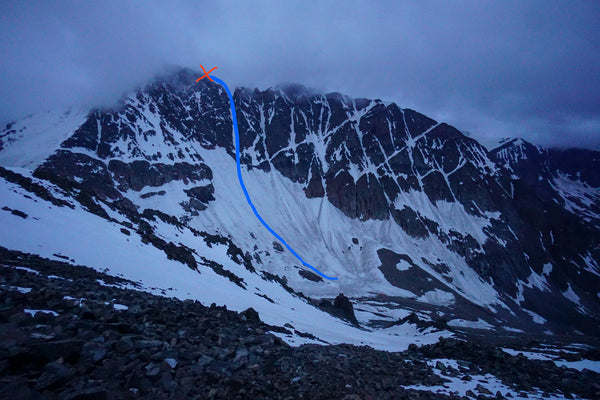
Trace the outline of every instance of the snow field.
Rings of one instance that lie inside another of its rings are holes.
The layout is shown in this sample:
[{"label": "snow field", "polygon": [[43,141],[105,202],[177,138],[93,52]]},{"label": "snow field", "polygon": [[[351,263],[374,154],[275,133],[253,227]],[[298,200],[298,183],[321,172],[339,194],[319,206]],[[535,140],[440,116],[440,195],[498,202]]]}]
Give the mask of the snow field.
[{"label": "snow field", "polygon": [[[178,262],[167,259],[164,253],[150,245],[143,244],[140,237],[134,232],[127,236],[120,232],[121,225],[107,221],[80,208],[57,207],[46,201],[24,197],[25,191],[16,185],[0,179],[0,195],[3,205],[20,210],[28,214],[26,219],[4,212],[0,212],[0,241],[6,248],[38,254],[44,257],[64,261],[53,254],[61,254],[73,259],[75,264],[84,265],[140,283],[149,291],[159,295],[164,291],[170,296],[182,299],[195,299],[206,305],[213,303],[222,304],[235,311],[241,311],[249,307],[255,308],[266,323],[282,326],[289,322],[298,331],[310,333],[328,343],[350,343],[384,350],[399,351],[405,349],[411,343],[435,343],[443,333],[419,333],[412,326],[396,327],[385,330],[369,331],[356,328],[313,307],[298,297],[291,295],[279,284],[267,281],[234,262],[227,255],[225,246],[215,245],[211,248],[187,230],[177,233],[182,242],[194,241],[197,254],[220,263],[227,269],[244,279],[248,290],[243,289],[208,268],[199,267],[199,273]],[[290,344],[299,344],[311,341],[295,336],[281,335]],[[273,304],[257,295],[255,291],[274,299]]]}]

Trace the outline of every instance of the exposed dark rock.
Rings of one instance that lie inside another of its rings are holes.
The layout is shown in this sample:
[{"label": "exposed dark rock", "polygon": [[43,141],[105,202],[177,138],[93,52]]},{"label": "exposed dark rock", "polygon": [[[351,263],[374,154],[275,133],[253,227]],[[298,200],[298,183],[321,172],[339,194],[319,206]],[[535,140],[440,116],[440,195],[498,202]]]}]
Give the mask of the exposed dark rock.
[{"label": "exposed dark rock", "polygon": [[[470,381],[470,374],[492,374],[523,396],[536,397],[537,391],[596,399],[600,393],[599,375],[588,370],[578,371],[555,366],[552,362],[529,360],[522,356],[511,356],[496,347],[452,339],[440,340],[437,344],[420,347],[412,344],[405,353],[393,353],[347,345],[325,346],[309,345],[293,348],[266,332],[273,331],[289,334],[293,326],[275,327],[262,323],[252,308],[239,314],[217,306],[206,307],[194,301],[155,296],[144,292],[117,288],[119,284],[135,284],[87,268],[0,249],[0,262],[6,265],[0,269],[0,379],[2,385],[1,399],[27,399],[60,398],[68,399],[169,398],[326,398],[361,399],[375,398],[394,399],[454,399],[458,397],[438,393],[447,375]],[[24,308],[39,308],[41,300],[59,316],[37,314],[35,318],[23,312]],[[427,359],[456,359],[461,372],[442,362],[435,364],[442,376],[426,364]],[[335,302],[342,310],[351,311],[350,300],[340,295]],[[475,391],[484,396],[491,396],[491,390],[481,381]],[[10,289],[12,285],[33,288],[27,295]],[[127,310],[115,310],[105,299],[128,306]],[[14,264],[36,270],[38,274],[10,267]],[[431,386],[431,390],[406,389],[411,385]],[[81,307],[86,312],[94,314],[94,318],[81,318]],[[315,340],[315,336],[296,331],[297,335]],[[48,279],[49,274],[70,279]],[[111,284],[107,286],[98,284],[98,279]]]},{"label": "exposed dark rock", "polygon": [[249,308],[244,311],[240,313],[241,317],[248,321],[256,322],[260,322],[259,313],[252,308]]},{"label": "exposed dark rock", "polygon": [[89,193],[97,195],[103,198],[116,199],[120,198],[121,194],[115,189],[111,175],[106,165],[102,162],[85,154],[72,152],[67,150],[59,150],[52,155],[41,165],[35,171],[34,176],[48,180],[67,190],[73,190],[73,188],[81,188]]},{"label": "exposed dark rock", "polygon": [[12,209],[8,207],[4,206],[3,208],[2,206],[2,210],[7,211],[14,215],[18,216],[24,219],[25,219],[29,216],[27,214],[21,211],[16,209]]},{"label": "exposed dark rock", "polygon": [[62,358],[66,360],[72,360],[78,358],[84,343],[80,340],[76,340],[66,339],[68,340],[50,341],[32,344],[30,348],[33,354],[43,360],[52,361]]},{"label": "exposed dark rock", "polygon": [[349,299],[341,293],[335,298],[333,305],[334,308],[340,311],[340,312],[344,317],[352,322],[357,324],[358,322],[355,317],[354,312],[353,306]]},{"label": "exposed dark rock", "polygon": [[186,163],[176,163],[172,165],[159,163],[152,164],[147,161],[134,161],[130,163],[125,163],[119,160],[113,159],[108,164],[108,168],[112,173],[118,184],[119,190],[125,191],[129,189],[139,191],[147,186],[153,187],[157,187],[174,180],[179,180],[185,183],[212,179],[212,172],[206,164],[199,163],[194,165]]},{"label": "exposed dark rock", "polygon": [[318,307],[327,312],[337,317],[351,322],[356,325],[359,325],[354,314],[354,310],[352,304],[348,298],[341,293],[334,299],[333,303],[326,299],[322,299],[317,303]]},{"label": "exposed dark rock", "polygon": [[273,247],[275,251],[282,252],[284,251],[283,247],[278,241],[274,241],[273,243]]},{"label": "exposed dark rock", "polygon": [[166,191],[162,190],[155,192],[148,192],[141,195],[140,194],[140,198],[144,199],[149,198],[153,196],[164,196],[166,193]]},{"label": "exposed dark rock", "polygon": [[426,226],[423,222],[420,216],[411,208],[406,206],[401,210],[396,209],[392,210],[392,215],[397,224],[406,232],[410,235],[414,237],[420,238],[427,237],[429,233]]},{"label": "exposed dark rock", "polygon": [[300,269],[298,272],[302,277],[308,280],[315,282],[323,282],[323,280],[321,277],[314,273],[305,269]]},{"label": "exposed dark rock", "polygon": [[15,183],[27,191],[32,193],[40,198],[48,201],[57,206],[67,206],[72,208],[73,206],[67,202],[52,195],[50,191],[43,186],[33,181],[31,178],[25,177],[0,166],[0,176],[10,182]]},{"label": "exposed dark rock", "polygon": [[189,211],[194,210],[198,211],[202,211],[206,209],[209,202],[215,200],[214,195],[214,188],[212,184],[204,186],[200,186],[184,190],[190,199],[189,201],[183,204],[184,208]]}]

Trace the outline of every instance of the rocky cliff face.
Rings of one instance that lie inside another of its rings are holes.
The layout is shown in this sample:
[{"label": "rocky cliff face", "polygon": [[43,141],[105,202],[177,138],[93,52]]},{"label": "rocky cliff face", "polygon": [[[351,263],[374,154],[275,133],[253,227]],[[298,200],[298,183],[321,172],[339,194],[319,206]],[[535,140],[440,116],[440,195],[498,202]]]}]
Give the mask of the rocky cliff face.
[{"label": "rocky cliff face", "polygon": [[[490,151],[452,126],[437,122],[417,112],[378,100],[354,99],[337,93],[315,94],[296,86],[264,90],[237,89],[234,94],[240,132],[241,158],[245,171],[281,175],[297,189],[298,202],[323,199],[347,217],[379,231],[338,246],[333,233],[323,239],[333,258],[343,258],[346,271],[365,272],[398,289],[421,293],[436,290],[447,290],[460,298],[483,306],[502,318],[525,317],[532,311],[560,325],[574,324],[581,330],[597,332],[600,304],[597,289],[600,285],[600,176],[599,172],[600,153],[581,150],[546,150],[517,139]],[[222,162],[235,163],[231,118],[226,94],[218,84],[204,80],[196,84],[196,73],[182,70],[127,96],[115,110],[93,110],[57,147],[39,160],[35,176],[75,183],[118,209],[142,212],[150,198],[168,214],[176,216],[183,224],[201,218],[221,201],[217,176],[225,165],[204,159],[218,148],[231,158]],[[12,125],[0,133],[2,153],[9,152],[17,132]],[[378,250],[388,248],[407,269],[388,267]],[[275,256],[258,245],[244,247],[258,260]],[[181,187],[185,195],[172,206],[168,190]],[[234,241],[242,235],[234,224],[223,228]],[[399,277],[421,269],[419,284]],[[490,301],[476,302],[469,291],[484,293]],[[306,223],[322,226],[321,213],[318,220],[305,215]],[[275,210],[265,210],[274,220],[278,218]]]},{"label": "rocky cliff face", "polygon": [[[302,183],[307,197],[327,197],[329,201],[350,217],[363,219],[386,219],[400,212],[394,205],[399,193],[413,190],[425,192],[431,201],[461,201],[473,214],[490,210],[488,198],[476,190],[498,190],[496,181],[489,179],[495,169],[487,156],[485,149],[475,141],[464,136],[456,129],[443,123],[439,124],[419,113],[377,100],[353,99],[336,93],[325,95],[312,95],[282,90],[253,91],[237,90],[236,95],[244,163],[268,171],[274,168],[293,181]],[[468,176],[471,181],[466,189],[463,180]]]}]

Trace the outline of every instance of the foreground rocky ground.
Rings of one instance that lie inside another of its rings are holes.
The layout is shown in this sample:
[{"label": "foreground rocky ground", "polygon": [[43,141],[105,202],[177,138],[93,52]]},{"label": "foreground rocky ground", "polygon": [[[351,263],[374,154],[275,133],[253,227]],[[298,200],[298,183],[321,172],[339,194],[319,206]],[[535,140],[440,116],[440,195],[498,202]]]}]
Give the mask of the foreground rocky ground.
[{"label": "foreground rocky ground", "polygon": [[[0,249],[0,399],[164,399],[343,399],[348,400],[389,399],[481,398],[528,397],[600,398],[600,375],[585,369],[581,371],[556,366],[552,361],[529,360],[522,355],[511,356],[499,348],[468,340],[447,339],[430,346],[412,346],[404,353],[392,353],[348,345],[291,347],[269,332],[286,330],[261,323],[258,313],[251,309],[239,314],[217,306],[206,307],[199,303],[157,296],[135,289],[135,283],[97,272],[91,269]],[[465,393],[452,392],[452,381],[470,382],[481,376],[487,377]],[[598,350],[587,348],[580,354],[569,354],[573,359],[598,357]],[[505,388],[494,392],[486,384],[494,378]]]}]

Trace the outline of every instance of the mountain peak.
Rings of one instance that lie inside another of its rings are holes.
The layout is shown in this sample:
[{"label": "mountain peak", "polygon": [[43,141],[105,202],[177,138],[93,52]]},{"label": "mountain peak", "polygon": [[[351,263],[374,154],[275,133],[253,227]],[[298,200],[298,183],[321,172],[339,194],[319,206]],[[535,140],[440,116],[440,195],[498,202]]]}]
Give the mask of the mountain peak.
[{"label": "mountain peak", "polygon": [[315,89],[309,88],[301,84],[295,83],[284,83],[286,84],[277,85],[274,89],[280,91],[293,101],[295,102],[300,99],[313,96],[320,93]]},{"label": "mountain peak", "polygon": [[536,147],[536,146],[522,138],[505,138],[500,141],[501,144],[491,151],[494,151],[501,148],[529,148]]},{"label": "mountain peak", "polygon": [[[237,261],[247,263],[246,282],[260,282],[263,277],[251,275],[254,270],[279,275],[282,282],[308,295],[336,298],[341,288],[350,299],[372,299],[372,292],[390,296],[391,311],[410,302],[433,304],[451,318],[480,317],[492,324],[499,323],[540,330],[521,307],[524,300],[544,318],[563,327],[554,309],[578,310],[563,296],[567,283],[588,307],[600,306],[594,297],[600,281],[589,269],[588,259],[600,260],[600,235],[594,225],[600,219],[599,194],[583,182],[596,187],[598,157],[594,154],[584,157],[565,155],[560,177],[550,154],[521,139],[512,139],[491,152],[455,128],[416,112],[376,100],[356,99],[337,93],[321,94],[296,83],[263,90],[239,88],[233,93],[240,139],[235,142],[229,100],[217,82],[195,81],[201,74],[189,69],[174,69],[129,96],[120,108],[45,119],[44,129],[35,132],[47,141],[27,141],[33,120],[22,121],[1,132],[0,162],[17,160],[16,165],[34,169],[34,176],[75,188],[101,202],[94,206],[84,194],[76,196],[100,216],[109,213],[115,220],[128,219],[128,225],[168,256],[183,259],[188,266],[214,265],[205,261],[216,254],[199,246],[196,233],[203,231],[228,237],[239,249]],[[342,279],[335,284],[314,281],[266,230],[258,228],[243,192],[239,190],[235,146],[239,146],[239,169],[253,203],[276,232],[312,264]],[[578,328],[592,332],[599,325],[583,315]],[[464,302],[482,307],[485,311],[475,317]],[[241,285],[234,267],[223,273]],[[532,302],[537,296],[549,301]],[[567,161],[575,157],[582,165]]]},{"label": "mountain peak", "polygon": [[493,158],[507,168],[512,169],[516,165],[523,161],[532,159],[537,160],[541,154],[546,150],[541,147],[536,146],[521,138],[514,138],[509,140],[504,140],[503,144],[489,152],[492,158]]}]

